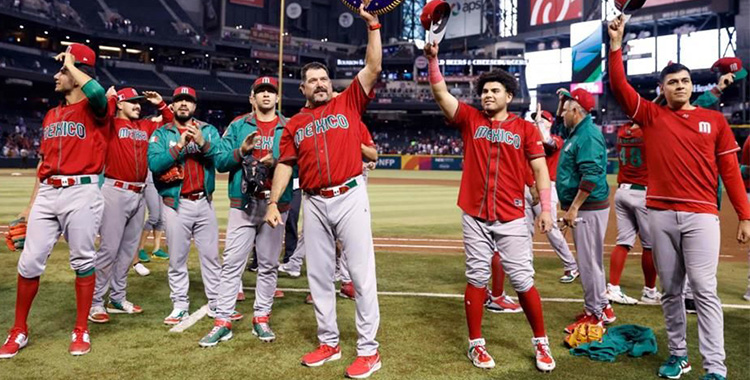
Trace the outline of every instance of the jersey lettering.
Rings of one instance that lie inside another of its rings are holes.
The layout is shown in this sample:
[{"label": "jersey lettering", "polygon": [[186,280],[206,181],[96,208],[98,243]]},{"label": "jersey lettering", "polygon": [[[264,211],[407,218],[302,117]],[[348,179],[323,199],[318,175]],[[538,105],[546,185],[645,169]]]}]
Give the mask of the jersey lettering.
[{"label": "jersey lettering", "polygon": [[47,139],[59,137],[77,137],[80,139],[86,139],[86,127],[81,123],[62,121],[60,122],[52,123],[44,128],[44,139]]},{"label": "jersey lettering", "polygon": [[120,128],[118,131],[118,138],[122,139],[126,139],[128,138],[137,141],[146,141],[148,138],[148,134],[144,131],[136,129],[124,128]]},{"label": "jersey lettering", "polygon": [[347,118],[342,114],[337,114],[333,115],[328,115],[320,119],[317,119],[296,131],[294,140],[296,147],[299,147],[302,141],[306,138],[312,137],[315,134],[325,134],[330,129],[340,128],[343,129],[348,129],[350,124]]},{"label": "jersey lettering", "polygon": [[505,144],[510,145],[517,149],[520,149],[521,139],[519,135],[505,130],[502,128],[492,129],[486,126],[479,126],[476,131],[474,135],[474,139],[485,139],[493,143],[501,142]]},{"label": "jersey lettering", "polygon": [[710,134],[711,132],[711,124],[708,122],[699,122],[699,132],[701,133]]},{"label": "jersey lettering", "polygon": [[261,136],[256,143],[254,147],[254,149],[259,150],[271,150],[273,146],[274,138],[273,136]]}]

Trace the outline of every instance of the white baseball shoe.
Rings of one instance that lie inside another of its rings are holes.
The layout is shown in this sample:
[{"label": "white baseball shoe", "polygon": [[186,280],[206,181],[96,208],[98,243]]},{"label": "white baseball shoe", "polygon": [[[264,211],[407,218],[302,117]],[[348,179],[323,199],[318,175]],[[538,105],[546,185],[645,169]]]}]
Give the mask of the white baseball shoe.
[{"label": "white baseball shoe", "polygon": [[605,295],[608,300],[615,303],[626,305],[634,305],[638,304],[638,300],[628,296],[621,290],[620,286],[613,285],[608,282]]},{"label": "white baseball shoe", "polygon": [[743,297],[746,301],[750,301],[750,286],[749,286],[744,296]]},{"label": "white baseball shoe", "polygon": [[661,305],[661,300],[662,294],[655,288],[649,288],[644,286],[640,300],[641,303],[649,305]]},{"label": "white baseball shoe", "polygon": [[555,369],[556,365],[554,358],[552,356],[550,348],[548,338],[546,337],[532,338],[532,344],[535,350],[535,354],[536,366],[539,371],[546,372],[550,372]]},{"label": "white baseball shoe", "polygon": [[141,263],[139,262],[132,266],[133,267],[137,274],[144,277],[150,275],[150,270]]},{"label": "white baseball shoe", "polygon": [[189,317],[189,313],[187,310],[175,309],[170,313],[170,315],[165,318],[163,322],[167,325],[176,325]]},{"label": "white baseball shoe", "polygon": [[290,263],[283,263],[279,265],[278,270],[279,272],[284,273],[293,278],[295,278],[300,277],[301,273],[299,270],[296,271],[292,269]]},{"label": "white baseball shoe", "polygon": [[473,365],[479,368],[486,369],[490,369],[494,368],[495,364],[494,360],[487,351],[485,345],[485,341],[482,337],[474,340],[469,340],[469,348],[467,354],[468,358],[472,361]]}]

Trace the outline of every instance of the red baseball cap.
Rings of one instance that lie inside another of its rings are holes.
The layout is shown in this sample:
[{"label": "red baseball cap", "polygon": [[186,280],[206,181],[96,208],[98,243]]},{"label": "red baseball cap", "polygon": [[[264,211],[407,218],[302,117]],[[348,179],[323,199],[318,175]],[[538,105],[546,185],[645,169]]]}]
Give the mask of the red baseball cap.
[{"label": "red baseball cap", "polygon": [[186,86],[180,86],[175,89],[173,93],[173,101],[177,101],[182,98],[189,98],[196,102],[197,102],[197,96],[196,92],[193,88]]},{"label": "red baseball cap", "polygon": [[[554,123],[554,117],[549,111],[543,110],[541,112],[541,118],[546,120],[550,122],[550,123]],[[535,120],[537,116],[537,112],[535,112],[531,114],[531,118]]]},{"label": "red baseball cap", "polygon": [[634,11],[639,9],[645,4],[646,0],[615,0],[614,4],[617,9],[622,12],[625,11]]},{"label": "red baseball cap", "polygon": [[446,2],[442,0],[432,0],[427,3],[422,10],[420,17],[421,24],[425,30],[429,31],[433,23],[437,23],[439,21],[444,17],[448,17],[451,13],[451,9],[450,5]]},{"label": "red baseball cap", "polygon": [[75,60],[75,63],[83,64],[91,67],[95,67],[96,59],[96,55],[94,51],[89,47],[85,45],[78,43],[73,43],[67,47],[66,52],[72,54]]},{"label": "red baseball cap", "polygon": [[566,91],[562,91],[563,95],[568,98],[572,99],[578,102],[587,112],[591,112],[594,108],[596,103],[594,98],[592,94],[582,88],[577,88],[571,92]]},{"label": "red baseball cap", "polygon": [[723,75],[729,73],[735,73],[735,80],[739,80],[744,79],[747,75],[747,70],[743,68],[742,62],[739,58],[733,57],[726,57],[718,60],[712,65],[711,70],[714,72],[718,72]]},{"label": "red baseball cap", "polygon": [[274,78],[267,76],[263,76],[255,80],[252,87],[253,92],[257,92],[258,89],[264,87],[271,87],[274,91],[278,93],[278,81]]},{"label": "red baseball cap", "polygon": [[118,91],[117,92],[117,101],[135,101],[140,100],[144,98],[144,96],[138,94],[138,92],[133,88],[127,87],[129,88],[124,88]]}]

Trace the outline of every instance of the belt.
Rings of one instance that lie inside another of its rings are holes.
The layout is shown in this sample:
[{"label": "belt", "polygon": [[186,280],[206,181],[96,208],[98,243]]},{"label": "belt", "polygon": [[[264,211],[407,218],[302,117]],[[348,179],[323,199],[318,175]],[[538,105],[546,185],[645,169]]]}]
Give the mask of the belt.
[{"label": "belt", "polygon": [[46,178],[43,183],[50,185],[55,188],[63,188],[78,185],[98,183],[98,176],[94,175],[84,175],[82,176],[54,176]]},{"label": "belt", "polygon": [[313,195],[317,195],[321,196],[325,198],[331,198],[340,195],[344,194],[350,190],[358,185],[357,180],[352,178],[350,181],[342,185],[310,191],[309,193]]},{"label": "belt", "polygon": [[112,185],[115,187],[121,188],[123,189],[132,191],[136,193],[140,193],[145,189],[145,185],[140,185],[127,182],[118,180],[112,180]]},{"label": "belt", "polygon": [[201,192],[197,192],[189,194],[180,194],[180,198],[189,200],[194,201],[201,199],[206,197],[206,193],[202,191]]},{"label": "belt", "polygon": [[642,190],[644,191],[647,190],[647,187],[642,185],[625,183],[621,183],[618,188],[623,189]]},{"label": "belt", "polygon": [[270,190],[265,190],[267,191],[260,191],[255,193],[254,195],[257,199],[264,200],[269,199],[270,197]]}]

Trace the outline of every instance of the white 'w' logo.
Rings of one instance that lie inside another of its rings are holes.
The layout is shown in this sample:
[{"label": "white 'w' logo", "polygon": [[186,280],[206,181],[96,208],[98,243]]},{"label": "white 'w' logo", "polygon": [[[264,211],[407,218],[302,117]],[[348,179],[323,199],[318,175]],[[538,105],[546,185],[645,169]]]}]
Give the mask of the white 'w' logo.
[{"label": "white 'w' logo", "polygon": [[701,133],[710,134],[711,132],[711,124],[708,122],[699,122],[699,132]]}]

